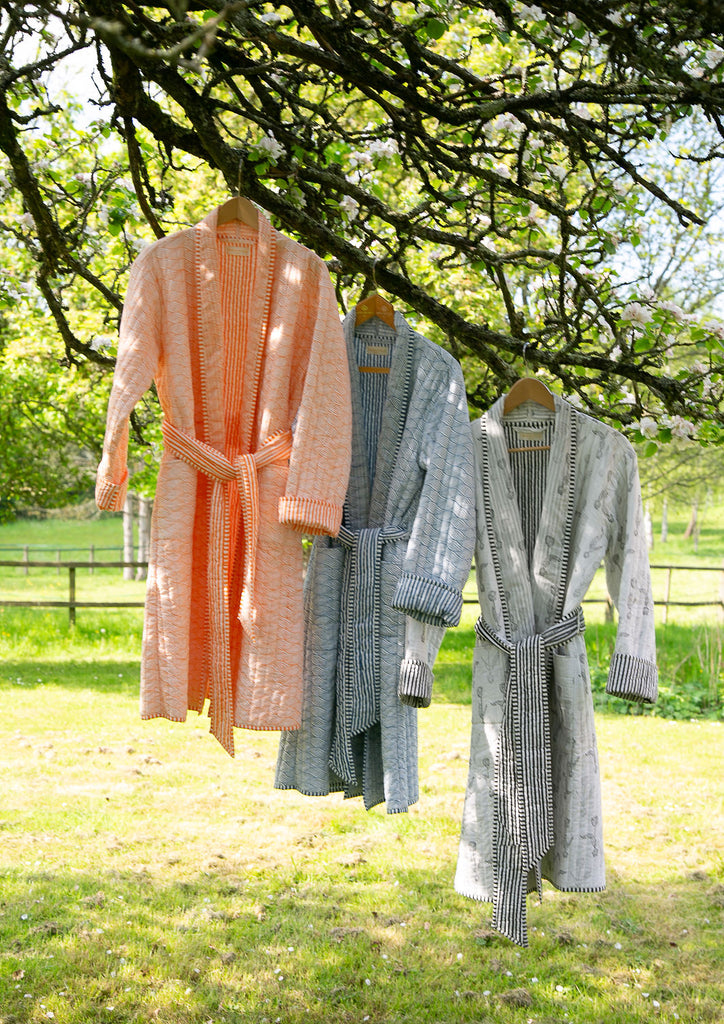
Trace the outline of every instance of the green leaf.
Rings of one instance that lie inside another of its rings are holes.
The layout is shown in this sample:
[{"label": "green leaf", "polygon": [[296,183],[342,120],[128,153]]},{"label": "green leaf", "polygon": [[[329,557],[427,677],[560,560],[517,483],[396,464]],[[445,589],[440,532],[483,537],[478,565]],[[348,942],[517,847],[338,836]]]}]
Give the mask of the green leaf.
[{"label": "green leaf", "polygon": [[429,38],[436,39],[441,39],[447,30],[447,25],[442,21],[436,18],[429,18],[422,24]]},{"label": "green leaf", "polygon": [[649,440],[644,448],[642,453],[644,457],[648,458],[656,454],[659,450],[659,446],[654,440]]}]

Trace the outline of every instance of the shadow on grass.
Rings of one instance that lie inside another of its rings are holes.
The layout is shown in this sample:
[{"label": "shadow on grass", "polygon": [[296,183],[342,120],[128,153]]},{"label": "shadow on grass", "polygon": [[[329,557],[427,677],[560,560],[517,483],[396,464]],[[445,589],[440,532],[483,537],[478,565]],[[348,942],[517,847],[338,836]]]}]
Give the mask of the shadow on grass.
[{"label": "shadow on grass", "polygon": [[260,876],[222,859],[184,878],[168,878],[174,867],[153,875],[145,869],[89,872],[9,871],[4,878],[1,992],[4,1024],[29,1020],[44,1007],[65,1008],[63,1019],[75,1024],[98,1021],[130,1022],[160,1019],[176,1022],[260,1022],[399,1021],[462,1022],[583,1020],[595,1024],[657,1020],[656,1010],[699,1022],[719,1021],[724,989],[715,965],[722,960],[721,934],[711,922],[722,903],[721,889],[705,876],[673,874],[665,885],[647,886],[615,878],[606,894],[584,895],[546,892],[542,906],[530,905],[531,948],[522,951],[488,928],[489,905],[465,900],[451,892],[450,880],[417,870],[396,872],[395,896],[373,905],[365,896],[364,865],[331,877],[310,862],[303,870],[292,864]]},{"label": "shadow on grass", "polygon": [[71,690],[97,690],[104,693],[123,694],[137,694],[139,688],[140,672],[138,659],[110,661],[106,660],[91,661],[76,659],[51,660],[19,659],[15,661],[4,660],[0,669],[0,691],[31,690],[48,684]]}]

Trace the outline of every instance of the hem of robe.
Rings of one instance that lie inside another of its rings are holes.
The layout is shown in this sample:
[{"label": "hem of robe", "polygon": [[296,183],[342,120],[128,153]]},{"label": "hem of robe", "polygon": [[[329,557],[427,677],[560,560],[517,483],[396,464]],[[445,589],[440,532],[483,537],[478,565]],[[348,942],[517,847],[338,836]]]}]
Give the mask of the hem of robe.
[{"label": "hem of robe", "polygon": [[[154,712],[142,711],[139,718],[143,721],[147,721],[158,719],[179,723],[185,723],[188,719],[188,712],[192,712],[200,717],[207,717],[203,711],[195,708],[189,708],[187,713],[180,717],[175,716],[164,712]],[[233,724],[233,728],[243,729],[247,731],[270,731],[289,732],[296,731],[300,728],[300,724],[241,724],[235,721]]]},{"label": "hem of robe", "polygon": [[405,613],[426,624],[451,627],[459,623],[461,615],[463,600],[462,590],[452,587],[440,580],[403,572],[398,582],[392,604],[394,608]]},{"label": "hem of robe", "polygon": [[[362,798],[365,810],[368,811],[385,802],[385,798],[374,799],[368,803],[364,798],[363,790],[346,791],[343,785],[337,788],[332,787],[323,791],[314,791],[291,784],[280,784],[275,782],[273,789],[281,791],[295,791],[305,796],[312,797],[322,797],[342,793],[345,801]],[[386,814],[398,814],[407,813],[412,803],[404,807],[395,808],[387,805]]]},{"label": "hem of robe", "polygon": [[[569,886],[558,884],[544,874],[540,877],[552,886],[557,892],[572,893],[593,893],[606,891],[606,882],[600,885],[592,886],[573,885]],[[454,887],[455,892],[464,897],[470,899],[480,902],[486,902],[493,903],[494,898],[492,894],[488,894],[481,892],[474,892],[470,890],[462,888],[455,884]],[[527,889],[526,896],[537,894],[537,890],[535,885]],[[539,900],[539,905],[544,901]]]},{"label": "hem of robe", "polygon": [[652,703],[656,701],[658,693],[658,672],[655,663],[634,656],[614,652],[610,662],[606,691],[610,695],[633,701]]},{"label": "hem of robe", "polygon": [[287,525],[304,532],[336,536],[342,523],[343,506],[321,499],[286,495],[279,498],[279,504],[278,508],[280,524]]},{"label": "hem of robe", "polygon": [[127,468],[120,483],[98,477],[96,482],[95,497],[96,504],[99,509],[109,511],[122,511],[127,494],[129,477]]}]

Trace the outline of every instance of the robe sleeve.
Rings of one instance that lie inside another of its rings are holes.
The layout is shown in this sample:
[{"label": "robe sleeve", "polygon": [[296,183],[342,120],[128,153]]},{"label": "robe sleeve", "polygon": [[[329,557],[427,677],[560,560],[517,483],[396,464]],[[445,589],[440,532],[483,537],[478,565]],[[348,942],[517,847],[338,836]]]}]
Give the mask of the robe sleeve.
[{"label": "robe sleeve", "polygon": [[430,404],[421,456],[424,479],[401,576],[396,589],[393,606],[423,623],[443,627],[456,626],[460,619],[463,598],[462,589],[469,575],[475,536],[475,516],[472,443],[464,384],[459,364],[450,359],[447,385],[439,387]]},{"label": "robe sleeve", "polygon": [[606,692],[629,700],[654,702],[657,696],[658,678],[656,663],[654,613],[646,535],[636,454],[627,440],[620,438],[624,446],[623,459],[617,451],[617,471],[611,519],[614,525],[605,559],[607,586],[618,612],[619,619],[615,647],[610,664]]},{"label": "robe sleeve", "polygon": [[160,337],[158,308],[159,290],[156,283],[151,248],[142,251],[132,266],[121,321],[118,354],[108,408],[102,460],[98,468],[96,484],[96,503],[100,509],[118,511],[123,508],[128,485],[127,454],[130,415],[136,403],[151,385],[160,357]]},{"label": "robe sleeve", "polygon": [[348,359],[334,289],[325,265],[320,259],[316,265],[317,283],[310,282],[311,301],[316,303],[312,324],[313,335],[300,403],[293,430],[294,439],[285,494],[279,499],[279,521],[306,533],[336,535],[340,528],[350,469],[352,421]]}]

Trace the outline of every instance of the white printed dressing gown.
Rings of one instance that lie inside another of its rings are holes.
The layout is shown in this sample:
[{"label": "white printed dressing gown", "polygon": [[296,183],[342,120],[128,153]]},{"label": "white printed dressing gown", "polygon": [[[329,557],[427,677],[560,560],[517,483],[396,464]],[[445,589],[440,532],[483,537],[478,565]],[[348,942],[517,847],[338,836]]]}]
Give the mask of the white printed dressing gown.
[{"label": "white printed dressing gown", "polygon": [[609,591],[617,607],[619,621],[606,692],[632,700],[655,701],[657,692],[653,606],[636,456],[629,442],[617,431],[586,416],[556,396],[554,413],[530,401],[503,417],[503,397],[473,426],[477,513],[476,570],[481,611],[474,654],[471,753],[455,887],[462,895],[493,902],[493,926],[515,942],[527,945],[526,894],[539,887],[543,876],[563,891],[597,891],[605,887],[599,771],[591,691],[580,606],[598,567],[604,559]]},{"label": "white printed dressing gown", "polygon": [[345,320],[352,393],[352,465],[342,524],[337,539],[316,538],[305,583],[305,633],[303,715],[300,730],[281,737],[275,786],[317,796],[340,790],[348,797],[362,796],[367,809],[385,800],[390,813],[406,811],[418,798],[417,707],[429,705],[432,688],[432,667],[446,627],[458,623],[474,545],[474,505],[471,437],[465,390],[460,365],[444,350],[412,330],[400,314],[396,314],[394,331],[376,318],[356,327],[354,310]]}]

